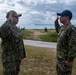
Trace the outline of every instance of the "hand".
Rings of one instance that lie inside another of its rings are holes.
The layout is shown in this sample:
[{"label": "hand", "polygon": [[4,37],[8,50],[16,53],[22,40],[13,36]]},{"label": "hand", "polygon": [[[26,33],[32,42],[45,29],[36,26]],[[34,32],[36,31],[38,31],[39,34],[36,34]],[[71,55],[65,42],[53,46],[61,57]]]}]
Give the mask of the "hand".
[{"label": "hand", "polygon": [[11,13],[10,11],[9,18],[10,19],[13,21],[12,11]]},{"label": "hand", "polygon": [[59,20],[60,19],[58,15],[57,16],[56,20]]},{"label": "hand", "polygon": [[66,68],[67,67],[71,67],[72,66],[72,62],[66,60],[65,63]]}]

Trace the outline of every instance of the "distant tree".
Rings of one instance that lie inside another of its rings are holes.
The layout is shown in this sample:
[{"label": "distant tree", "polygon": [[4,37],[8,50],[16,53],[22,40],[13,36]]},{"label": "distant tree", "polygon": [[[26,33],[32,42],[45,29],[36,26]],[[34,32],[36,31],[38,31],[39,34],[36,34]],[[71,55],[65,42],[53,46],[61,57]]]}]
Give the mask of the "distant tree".
[{"label": "distant tree", "polygon": [[48,30],[45,26],[45,32],[49,31]]},{"label": "distant tree", "polygon": [[21,29],[21,30],[25,30],[25,27],[24,27],[22,28]]}]

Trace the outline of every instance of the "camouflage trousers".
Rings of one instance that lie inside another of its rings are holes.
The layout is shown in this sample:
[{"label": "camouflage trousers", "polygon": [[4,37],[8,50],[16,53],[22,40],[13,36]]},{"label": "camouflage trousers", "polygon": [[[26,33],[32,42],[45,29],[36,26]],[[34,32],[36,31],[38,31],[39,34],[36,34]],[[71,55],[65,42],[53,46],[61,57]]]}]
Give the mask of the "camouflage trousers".
[{"label": "camouflage trousers", "polygon": [[[66,67],[64,62],[66,61],[64,60],[60,61],[62,60],[57,60],[56,67],[57,75],[71,75],[72,73],[72,66],[70,67]],[[72,64],[73,66],[73,63]]]},{"label": "camouflage trousers", "polygon": [[3,75],[18,75],[20,70],[20,65],[21,61],[16,61],[14,62],[3,62]]}]

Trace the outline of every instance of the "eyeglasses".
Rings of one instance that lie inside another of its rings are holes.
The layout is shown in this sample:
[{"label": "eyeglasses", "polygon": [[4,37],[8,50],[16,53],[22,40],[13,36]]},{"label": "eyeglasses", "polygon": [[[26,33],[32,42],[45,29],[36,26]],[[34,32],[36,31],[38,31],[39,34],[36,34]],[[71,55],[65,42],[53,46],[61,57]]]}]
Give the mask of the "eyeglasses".
[{"label": "eyeglasses", "polygon": [[12,16],[14,17],[18,19],[20,18],[17,16]]}]

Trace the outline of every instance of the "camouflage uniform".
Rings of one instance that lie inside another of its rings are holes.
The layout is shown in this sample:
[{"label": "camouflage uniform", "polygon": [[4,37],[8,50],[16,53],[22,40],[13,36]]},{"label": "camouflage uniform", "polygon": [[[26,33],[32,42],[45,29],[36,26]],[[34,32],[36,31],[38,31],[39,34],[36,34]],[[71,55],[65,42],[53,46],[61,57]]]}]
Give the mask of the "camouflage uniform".
[{"label": "camouflage uniform", "polygon": [[[57,46],[57,57],[56,55],[57,59],[56,66],[57,71],[57,75],[71,75],[72,73],[72,69],[73,61],[76,55],[76,28],[70,23],[67,25],[66,26],[62,25],[60,29],[60,27],[57,21],[55,23],[56,31],[60,33],[58,33]],[[71,63],[71,67],[66,67],[65,62],[67,60],[69,60]]]},{"label": "camouflage uniform", "polygon": [[0,31],[0,36],[2,41],[1,45],[2,49],[2,55],[1,59],[2,57],[3,69],[4,75],[18,75],[20,68],[19,70],[20,64],[22,59],[26,57],[24,46],[22,36],[19,30],[16,26],[14,26],[11,20],[8,20],[1,26]]}]

